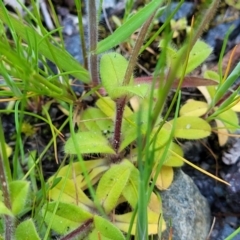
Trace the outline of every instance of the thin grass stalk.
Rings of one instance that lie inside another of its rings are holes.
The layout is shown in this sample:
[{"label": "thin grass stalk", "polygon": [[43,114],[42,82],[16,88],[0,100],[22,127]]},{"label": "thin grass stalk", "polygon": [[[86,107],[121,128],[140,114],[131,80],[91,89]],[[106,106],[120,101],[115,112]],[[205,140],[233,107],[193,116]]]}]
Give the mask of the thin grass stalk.
[{"label": "thin grass stalk", "polygon": [[143,159],[142,152],[144,141],[143,143],[143,138],[141,130],[141,110],[140,110],[137,116],[137,127],[138,125],[137,131],[138,131],[137,135],[137,139],[136,143],[138,147],[137,148],[137,157],[138,155],[137,161],[139,172],[139,181],[138,194],[139,192],[138,201],[137,220],[136,239],[144,239],[144,240],[148,238],[148,222],[147,207],[148,203],[147,190],[148,179],[146,179],[146,170],[145,163]]},{"label": "thin grass stalk", "polygon": [[[3,202],[7,208],[11,211],[12,206],[11,205],[10,193],[9,188],[9,182],[10,182],[12,178],[11,176],[11,172],[9,163],[6,151],[5,141],[4,134],[2,126],[2,121],[0,117],[0,184],[2,192],[3,198]],[[12,217],[8,215],[4,215],[5,233],[5,240],[11,240],[14,227],[14,223]]]},{"label": "thin grass stalk", "polygon": [[82,0],[75,0],[76,10],[77,10],[78,22],[80,38],[81,42],[81,46],[83,57],[84,66],[87,70],[88,69],[87,54],[85,39],[84,34],[84,28],[82,20],[83,19],[82,10]]},{"label": "thin grass stalk", "polygon": [[220,78],[220,85],[222,82],[223,77],[222,68],[222,64],[223,58],[227,45],[228,40],[230,35],[233,30],[233,29],[232,25],[227,32],[224,38],[223,44],[221,50],[218,63],[218,71]]}]

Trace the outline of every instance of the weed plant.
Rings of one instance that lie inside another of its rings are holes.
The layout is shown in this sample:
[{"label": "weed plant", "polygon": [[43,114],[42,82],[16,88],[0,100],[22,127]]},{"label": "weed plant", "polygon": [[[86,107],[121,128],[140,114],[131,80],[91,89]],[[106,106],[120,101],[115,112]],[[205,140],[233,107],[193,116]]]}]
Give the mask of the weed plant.
[{"label": "weed plant", "polygon": [[[1,217],[0,232],[2,239],[37,239],[52,239],[55,234],[61,239],[148,239],[152,234],[161,238],[161,233],[166,228],[161,207],[161,198],[159,190],[167,190],[173,179],[173,167],[179,167],[184,163],[193,164],[184,159],[182,149],[175,143],[174,138],[197,139],[209,136],[213,130],[209,122],[217,119],[223,124],[218,127],[232,131],[239,127],[235,116],[233,121],[228,121],[229,114],[236,116],[230,108],[237,110],[239,85],[229,95],[225,94],[239,76],[239,63],[231,73],[227,72],[223,75],[221,69],[222,56],[219,61],[219,73],[205,72],[205,78],[186,76],[204,61],[211,53],[211,48],[199,39],[203,30],[212,18],[219,1],[205,1],[200,15],[192,23],[190,33],[182,47],[177,50],[171,45],[172,33],[168,23],[184,1],[182,0],[174,11],[170,12],[168,6],[161,0],[152,0],[136,13],[132,14],[133,0],[126,1],[126,9],[121,26],[105,39],[98,43],[98,17],[102,6],[96,6],[95,0],[86,1],[88,21],[88,40],[86,45],[81,14],[82,2],[75,0],[78,14],[80,34],[85,62],[82,67],[65,49],[59,23],[53,5],[49,2],[56,29],[50,32],[42,24],[38,3],[32,2],[32,11],[23,6],[27,14],[25,20],[19,15],[12,15],[1,1],[0,12],[1,34],[0,48],[1,102],[6,102],[6,108],[0,110],[2,114],[14,114],[16,130],[16,144],[13,150],[5,142],[2,124],[0,121],[0,139],[1,147],[0,164],[1,192],[0,211]],[[161,52],[152,77],[134,78],[133,73],[139,55],[150,45],[154,38],[147,38],[155,18],[167,11],[170,13],[165,22],[154,36],[161,35],[160,48]],[[42,152],[36,154],[36,151],[26,152],[21,133],[31,134],[35,132],[24,120],[25,116],[31,116],[48,124],[51,130],[52,138]],[[61,132],[67,125],[72,136],[66,141],[64,148],[66,155],[65,159],[54,174],[46,182],[41,171],[41,159],[53,145],[56,162],[58,150],[56,139],[62,137]],[[211,96],[207,103],[190,101],[180,108],[181,86],[205,86],[204,93],[209,92]],[[49,111],[52,103],[57,103],[67,117],[61,126],[55,127],[50,116]],[[78,98],[71,87],[70,75],[82,81],[86,86],[85,91]],[[129,41],[131,52],[128,60],[112,48]],[[177,86],[177,90],[166,114],[162,115],[167,96],[173,86]],[[175,117],[170,121],[166,121],[176,103]],[[49,68],[48,61],[53,62],[57,68],[57,74]],[[131,45],[131,34],[138,32],[136,41]],[[86,98],[93,96],[94,104],[87,104]],[[42,110],[33,112],[28,110],[30,105]],[[51,99],[42,105],[40,100],[47,97]],[[23,171],[22,162],[27,162],[27,171]],[[60,36],[59,41],[55,39],[56,33]],[[11,36],[6,34],[6,27]],[[70,162],[64,166],[65,161]]]}]

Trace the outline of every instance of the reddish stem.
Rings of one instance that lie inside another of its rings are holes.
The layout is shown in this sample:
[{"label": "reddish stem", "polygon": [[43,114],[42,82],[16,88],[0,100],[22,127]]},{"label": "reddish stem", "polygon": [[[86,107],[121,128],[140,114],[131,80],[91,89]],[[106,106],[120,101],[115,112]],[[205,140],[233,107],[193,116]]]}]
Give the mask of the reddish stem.
[{"label": "reddish stem", "polygon": [[125,104],[126,104],[126,97],[125,97],[118,99],[116,102],[116,113],[115,124],[114,131],[113,144],[113,148],[117,154],[120,146],[121,138],[121,129],[123,116]]},{"label": "reddish stem", "polygon": [[82,225],[76,229],[66,235],[59,240],[70,240],[78,236],[82,233],[86,231],[90,226],[93,222],[93,219],[90,219],[88,220]]}]

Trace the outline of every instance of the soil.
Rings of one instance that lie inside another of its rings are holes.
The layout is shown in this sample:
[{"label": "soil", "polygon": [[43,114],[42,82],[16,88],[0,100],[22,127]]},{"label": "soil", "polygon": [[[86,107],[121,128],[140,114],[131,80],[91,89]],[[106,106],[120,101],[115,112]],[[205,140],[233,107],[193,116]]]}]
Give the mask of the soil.
[{"label": "soil", "polygon": [[[211,207],[213,219],[213,227],[209,236],[210,240],[220,240],[225,238],[237,228],[240,224],[240,141],[234,138],[230,139],[226,146],[222,147],[219,146],[216,135],[212,134],[209,138],[199,141],[183,141],[182,144],[185,151],[185,157],[193,163],[231,183],[231,187],[219,183],[189,166],[185,165],[183,169],[194,181],[203,195],[207,198]],[[228,40],[226,52],[232,49],[240,40],[240,11],[233,8],[222,3],[217,12],[216,16],[202,37],[206,42],[212,46],[214,50],[212,55],[205,65],[208,68],[214,68],[216,65],[225,35],[231,25],[234,24],[234,29]],[[79,62],[83,62],[77,26],[75,23],[76,17],[73,1],[55,1],[56,10],[61,20],[66,46],[69,52],[77,58]],[[24,142],[25,152],[36,150],[40,154],[51,138],[51,131],[48,126],[41,121],[30,117],[25,117],[24,121],[29,123],[33,126],[35,133],[29,136],[23,133],[22,136]],[[149,50],[144,52],[139,59],[139,65],[135,72],[136,76],[142,76],[152,72],[155,66],[157,57],[159,53],[158,44],[159,38],[150,46]],[[16,128],[13,114],[1,114],[6,140],[10,146],[16,147]],[[52,175],[58,167],[54,153],[54,149],[50,148],[41,160],[45,179]],[[189,26],[193,15],[198,13],[199,9],[199,0],[194,1],[187,1],[175,17],[176,21],[184,17],[187,19],[187,26]],[[59,107],[58,103],[54,102],[50,108],[50,115],[56,127],[60,126],[65,121],[66,117]],[[111,5],[112,1],[108,1],[110,5],[106,10],[107,18],[110,22],[110,24],[114,29],[114,24],[111,20],[111,15],[116,15],[121,18],[124,10],[122,1],[117,1],[117,4]],[[196,89],[187,88],[183,90],[183,102],[190,98],[202,98],[200,92]],[[28,102],[26,108],[29,111],[41,113],[41,104],[46,103],[49,99],[42,98],[40,105]],[[107,27],[106,18],[102,14],[100,30],[101,38],[103,38],[110,33]],[[58,148],[58,161],[61,163],[64,157],[62,138],[57,140]],[[186,29],[178,31],[178,35],[174,40],[176,45],[181,44],[186,34]],[[77,81],[73,90],[81,94],[82,90],[82,84]],[[227,165],[222,161],[226,156],[230,159],[235,159],[235,162]],[[69,136],[69,130],[66,126],[62,131],[65,139]],[[164,21],[163,15],[155,27],[157,29]],[[123,54],[128,55],[128,46],[123,46]],[[135,7],[140,7],[143,1],[136,1]],[[7,105],[1,102],[0,109],[4,109]],[[21,159],[20,164],[24,167],[26,163]],[[240,235],[233,238],[236,240],[240,239]],[[235,62],[239,61],[240,57],[236,57]]]}]

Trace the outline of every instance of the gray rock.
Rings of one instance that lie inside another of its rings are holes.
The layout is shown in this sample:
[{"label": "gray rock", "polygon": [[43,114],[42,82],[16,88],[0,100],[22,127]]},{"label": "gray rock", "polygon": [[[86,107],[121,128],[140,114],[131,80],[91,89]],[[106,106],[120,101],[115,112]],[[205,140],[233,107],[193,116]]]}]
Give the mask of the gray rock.
[{"label": "gray rock", "polygon": [[200,193],[198,189],[190,177],[185,174],[181,169],[177,169],[174,176],[174,180],[172,184],[168,190],[161,192],[162,201],[163,207],[163,213],[167,226],[167,230],[162,233],[162,240],[166,240],[169,239],[169,229],[170,231],[169,223],[171,223],[173,232],[173,240],[206,240],[211,224],[211,220],[210,209],[207,201]]}]

